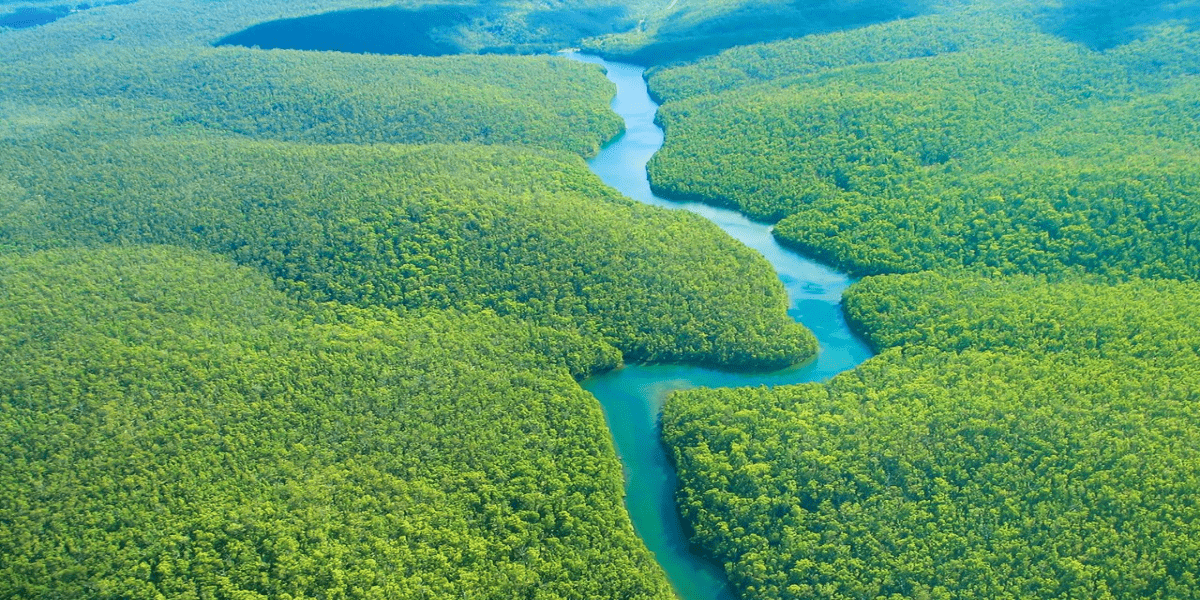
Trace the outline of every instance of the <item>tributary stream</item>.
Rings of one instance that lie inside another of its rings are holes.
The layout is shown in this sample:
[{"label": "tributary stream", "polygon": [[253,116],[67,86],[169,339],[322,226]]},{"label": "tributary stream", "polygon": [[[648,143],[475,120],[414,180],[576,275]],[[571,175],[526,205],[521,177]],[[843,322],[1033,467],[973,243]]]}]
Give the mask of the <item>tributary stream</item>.
[{"label": "tributary stream", "polygon": [[618,91],[611,107],[625,120],[626,132],[589,162],[591,170],[609,185],[633,199],[664,208],[688,210],[708,218],[738,240],[765,255],[786,287],[791,304],[789,314],[814,332],[821,346],[817,360],[803,367],[765,374],[734,373],[685,365],[632,365],[586,380],[582,386],[600,400],[626,475],[626,504],[636,531],[654,555],[682,600],[733,599],[721,566],[692,552],[675,504],[676,477],[659,435],[659,417],[666,397],[671,391],[700,387],[773,386],[826,380],[840,372],[853,368],[871,356],[871,350],[849,330],[839,304],[843,292],[854,280],[782,247],[772,237],[769,225],[752,221],[738,212],[692,202],[676,202],[657,197],[651,192],[645,165],[663,144],[664,132],[653,122],[658,106],[649,95],[640,66],[605,61],[597,57],[570,53],[568,58],[603,65]]}]

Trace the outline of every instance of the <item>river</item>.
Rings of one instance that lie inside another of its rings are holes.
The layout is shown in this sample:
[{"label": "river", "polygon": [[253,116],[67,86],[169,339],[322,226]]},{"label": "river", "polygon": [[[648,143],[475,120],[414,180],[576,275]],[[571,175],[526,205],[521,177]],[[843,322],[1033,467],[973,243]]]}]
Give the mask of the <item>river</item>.
[{"label": "river", "polygon": [[691,211],[711,220],[736,239],[765,255],[786,287],[790,302],[789,314],[814,332],[821,346],[817,360],[805,366],[767,374],[734,373],[685,365],[631,365],[584,381],[582,385],[600,401],[626,474],[626,505],[637,533],[656,557],[681,600],[728,600],[734,598],[721,566],[692,552],[675,504],[676,477],[659,435],[659,419],[664,401],[671,391],[700,387],[771,386],[827,380],[838,373],[854,367],[873,355],[867,345],[848,328],[839,305],[843,291],[855,280],[780,246],[771,234],[770,225],[753,221],[738,212],[693,202],[674,202],[652,194],[644,165],[663,144],[664,133],[654,122],[658,105],[650,98],[640,66],[605,61],[597,57],[567,52],[567,58],[602,65],[618,90],[611,107],[625,120],[626,132],[589,161],[590,168],[607,184],[631,198],[654,206]]}]

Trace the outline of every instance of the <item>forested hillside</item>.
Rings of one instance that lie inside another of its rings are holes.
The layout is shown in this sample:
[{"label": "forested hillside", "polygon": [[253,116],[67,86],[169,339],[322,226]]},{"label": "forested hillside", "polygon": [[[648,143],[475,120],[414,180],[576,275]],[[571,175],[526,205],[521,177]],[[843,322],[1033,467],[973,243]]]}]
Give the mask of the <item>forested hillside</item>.
[{"label": "forested hillside", "polygon": [[233,133],[258,138],[321,143],[409,143],[460,142],[531,145],[590,155],[621,129],[621,121],[606,107],[612,88],[594,67],[547,57],[389,57],[230,48],[146,53],[109,53],[73,58],[47,73],[42,62],[18,62],[0,67],[8,117],[24,127],[8,135],[30,136],[65,123],[74,130],[112,132],[126,135],[147,132],[157,135],[179,131],[194,135]]},{"label": "forested hillside", "polygon": [[[816,349],[811,334],[787,318],[784,291],[764,261],[697,217],[638,206],[603,187],[582,162],[622,128],[608,105],[614,90],[598,68],[550,56],[389,56],[212,46],[222,38],[257,23],[365,6],[360,2],[141,0],[74,11],[44,26],[0,31],[0,392],[0,598],[671,598],[665,577],[631,527],[623,506],[620,468],[596,401],[575,380],[630,360],[679,360],[763,368],[804,360]],[[598,20],[641,9],[631,3],[615,13],[592,1],[547,6],[512,1],[511,11],[454,33],[466,45],[513,44],[512,51],[544,51],[552,41],[595,34]]]},{"label": "forested hillside", "polygon": [[[394,47],[375,53],[422,54],[403,51],[406,44],[431,42],[453,53],[547,53],[577,44],[581,39],[630,30],[647,14],[661,12],[662,4],[648,0],[555,0],[547,2],[531,0],[483,0],[370,2],[361,0],[262,0],[213,4],[186,0],[103,0],[87,10],[73,11],[49,26],[12,30],[22,37],[40,41],[63,34],[84,34],[73,39],[59,39],[55,49],[71,51],[98,44],[92,35],[105,35],[100,41],[145,47],[176,47],[215,43],[234,34],[286,29],[322,29],[320,35],[337,40],[351,40],[356,29],[358,41],[381,39],[389,28],[401,39],[388,42]],[[49,5],[59,10],[52,0],[11,0],[3,5]],[[338,48],[322,47],[309,49],[334,50]],[[262,48],[276,47],[264,42]],[[722,4],[710,1],[695,4]]]},{"label": "forested hillside", "polygon": [[669,195],[730,204],[762,218],[780,221],[775,231],[781,240],[852,271],[865,274],[968,266],[1006,273],[1088,272],[1114,276],[1195,277],[1200,263],[1200,239],[1195,234],[1200,173],[1193,158],[1198,151],[1195,74],[1200,71],[1200,34],[1171,22],[1149,28],[1140,39],[1101,53],[1044,31],[1033,10],[993,9],[986,5],[971,10],[886,24],[846,33],[737,50],[688,66],[660,71],[651,78],[652,89],[667,100],[660,115],[669,139],[650,167],[654,186]]},{"label": "forested hillside", "polygon": [[565,358],[571,355],[575,372],[611,367],[620,357],[611,347],[486,313],[426,312],[399,317],[386,311],[299,303],[273,288],[270,278],[213,255],[163,247],[47,251],[0,259],[0,501],[0,596],[8,598],[200,598],[593,597],[670,598],[620,505],[621,475],[597,405],[572,381]]},{"label": "forested hillside", "polygon": [[1090,283],[950,277],[925,274],[864,279],[847,298],[848,310],[884,353],[823,386],[681,392],[671,398],[664,417],[664,437],[674,450],[682,483],[680,502],[699,542],[726,563],[732,579],[748,598],[1185,598],[1197,591],[1200,513],[1191,499],[1200,491],[1200,304],[1200,288],[1194,283],[1139,281],[1113,286]]},{"label": "forested hillside", "polygon": [[379,3],[360,0],[149,0],[70,7],[42,1],[0,0],[0,10],[49,9],[57,20],[19,30],[0,26],[0,546],[0,598],[533,598],[673,598],[664,574],[633,530],[622,502],[622,473],[597,403],[576,381],[628,361],[678,361],[747,370],[790,366],[816,353],[814,336],[788,318],[785,291],[764,260],[697,216],[641,206],[606,189],[583,163],[622,130],[601,70],[546,54],[568,45],[647,64],[668,142],[649,167],[657,192],[729,206],[773,223],[779,240],[864,278],[845,297],[847,319],[883,354],[823,385],[680,392],[668,399],[661,430],[680,472],[679,504],[696,546],[725,565],[739,598],[1193,598],[1200,584],[1200,161],[1200,6],[1193,0],[971,0],[889,1],[597,0]]},{"label": "forested hillside", "polygon": [[842,32],[769,43],[742,46],[723,51],[719,56],[690,63],[650,69],[648,81],[655,95],[664,103],[751,86],[777,80],[818,73],[849,66],[892,62],[992,46],[1026,42],[1038,32],[1036,25],[996,6],[968,6],[952,11]]},{"label": "forested hillside", "polygon": [[0,232],[13,248],[112,243],[158,243],[194,247],[229,255],[241,263],[259,267],[305,297],[362,305],[409,309],[436,307],[475,310],[481,307],[598,337],[621,348],[630,360],[680,360],[760,367],[788,365],[808,358],[816,351],[812,335],[786,317],[786,295],[765,261],[698,217],[649,208],[620,197],[603,187],[577,158],[502,148],[458,146],[304,146],[231,140],[196,142],[134,140],[90,146],[67,136],[38,148],[20,142],[0,151],[0,164],[22,190],[5,203],[24,207],[36,197],[39,204],[7,220]]},{"label": "forested hillside", "polygon": [[827,0],[761,0],[750,2],[739,0],[677,0],[645,7],[637,14],[642,18],[629,30],[591,36],[581,41],[584,49],[618,60],[645,65],[677,63],[715,54],[722,50],[742,45],[861,27],[869,24],[914,16],[930,10],[935,3],[922,0],[877,0],[870,2]]},{"label": "forested hillside", "polygon": [[844,296],[847,317],[882,354],[824,385],[678,392],[666,404],[663,435],[678,462],[680,504],[697,544],[723,564],[744,598],[1189,598],[1200,588],[1198,512],[1191,500],[1200,489],[1200,287],[1200,237],[1196,75],[1200,70],[1194,3],[975,2],[937,14],[847,32],[729,50],[716,57],[652,72],[650,86],[661,99],[667,144],[651,163],[652,182],[664,194],[733,206],[774,222],[780,240],[859,274],[913,272],[864,278]]},{"label": "forested hillside", "polygon": [[879,348],[925,345],[948,351],[989,350],[1039,355],[1068,355],[1110,359],[1134,359],[1168,363],[1190,364],[1200,350],[1200,326],[1193,320],[1200,311],[1200,298],[1196,284],[1169,280],[1134,280],[1114,285],[1093,281],[1064,281],[1052,283],[1033,277],[989,278],[925,272],[903,276],[866,278],[849,290],[843,301],[849,318]]},{"label": "forested hillside", "polygon": [[[45,26],[5,31],[41,47],[52,44],[59,50],[72,52],[119,47],[160,50],[213,43],[306,50],[329,50],[362,53],[427,55],[508,53],[541,54],[578,46],[602,55],[647,64],[669,63],[709,55],[733,46],[851,28],[929,12],[939,2],[922,0],[884,0],[873,2],[771,0],[754,2],[739,0],[557,0],[546,2],[523,0],[461,0],[453,2],[410,0],[384,3],[355,0],[268,0],[215,4],[184,0],[138,0],[97,4],[88,10],[64,11],[64,5],[46,6],[60,19]],[[32,47],[16,47],[19,56],[38,52]],[[22,5],[34,5],[38,0],[18,1]]]}]

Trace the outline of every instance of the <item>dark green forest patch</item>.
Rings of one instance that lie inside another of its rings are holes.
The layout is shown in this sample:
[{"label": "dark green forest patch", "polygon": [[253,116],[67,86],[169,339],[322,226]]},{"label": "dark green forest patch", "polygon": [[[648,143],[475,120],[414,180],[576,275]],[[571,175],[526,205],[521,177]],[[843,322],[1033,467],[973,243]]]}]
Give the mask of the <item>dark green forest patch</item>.
[{"label": "dark green forest patch", "polygon": [[460,53],[519,53],[544,52],[581,44],[604,55],[641,64],[661,64],[710,55],[733,46],[847,29],[922,14],[928,10],[925,0],[886,0],[879,2],[846,2],[838,0],[788,0],[777,2],[688,6],[664,16],[651,17],[626,5],[585,2],[566,3],[554,8],[533,10],[521,1],[471,5],[435,5],[414,9],[390,8],[346,10],[261,23],[221,39],[217,44],[304,50],[328,50],[358,53],[436,55]]},{"label": "dark green forest patch", "polygon": [[1097,50],[1104,50],[1145,37],[1149,29],[1166,22],[1182,23],[1193,30],[1200,26],[1200,3],[1193,0],[1071,0],[1047,14],[1043,19],[1043,27],[1047,31]]},{"label": "dark green forest patch", "polygon": [[538,37],[551,43],[576,45],[585,38],[626,31],[635,24],[627,8],[619,5],[613,5],[534,11],[525,16],[525,23]]},{"label": "dark green forest patch", "polygon": [[877,2],[847,2],[840,0],[789,0],[689,7],[646,25],[651,30],[641,37],[631,34],[623,44],[620,36],[590,42],[588,47],[610,57],[640,64],[653,65],[685,61],[714,54],[734,46],[792,38],[865,26],[874,23],[915,16],[926,12],[928,3],[921,0],[884,0]]},{"label": "dark green forest patch", "polygon": [[18,29],[38,26],[50,23],[71,13],[71,8],[67,6],[55,6],[53,7],[27,7],[18,9],[10,13],[0,15],[0,27],[5,27]]},{"label": "dark green forest patch", "polygon": [[260,24],[221,39],[216,45],[236,45],[269,49],[321,50],[360,53],[435,56],[459,53],[463,50],[457,43],[437,35],[438,31],[468,22],[479,7],[467,6],[439,6],[416,9],[388,8],[339,11],[304,17],[279,20]]},{"label": "dark green forest patch", "polygon": [[626,7],[618,5],[585,5],[533,11],[523,10],[519,3],[504,3],[465,5],[434,5],[415,9],[389,8],[346,10],[261,23],[222,39],[216,45],[236,45],[269,49],[319,50],[358,53],[436,56],[463,53],[512,53],[547,52],[578,44],[584,38],[624,31],[634,24]]}]

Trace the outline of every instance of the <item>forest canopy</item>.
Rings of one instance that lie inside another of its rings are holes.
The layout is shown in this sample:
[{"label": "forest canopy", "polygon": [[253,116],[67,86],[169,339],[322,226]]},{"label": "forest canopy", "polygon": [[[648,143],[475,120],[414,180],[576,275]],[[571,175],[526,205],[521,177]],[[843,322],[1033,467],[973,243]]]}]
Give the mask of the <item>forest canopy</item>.
[{"label": "forest canopy", "polygon": [[635,599],[671,597],[652,560],[637,539],[621,506],[621,474],[598,407],[567,372],[611,367],[620,357],[614,349],[573,335],[481,313],[427,311],[408,315],[329,304],[296,303],[259,272],[210,254],[160,246],[58,250],[0,258],[0,490],[0,597],[178,598],[388,598],[417,596],[503,598],[533,595],[562,598],[618,593]]},{"label": "forest canopy", "polygon": [[436,308],[489,309],[597,337],[620,348],[630,360],[699,362],[757,367],[785,366],[812,357],[816,346],[811,334],[786,316],[787,299],[782,286],[762,257],[741,246],[699,217],[643,206],[612,193],[574,157],[500,147],[456,146],[313,146],[229,140],[190,141],[126,140],[118,145],[84,143],[66,137],[37,148],[22,143],[0,148],[0,161],[20,189],[4,203],[26,211],[0,225],[0,237],[14,248],[110,243],[171,244],[217,252],[262,269],[302,297],[400,309]]},{"label": "forest canopy", "polygon": [[737,46],[857,28],[870,24],[914,16],[930,10],[930,2],[923,0],[878,0],[867,2],[852,0],[762,0],[753,2],[724,0],[678,0],[649,13],[630,31],[598,36],[583,40],[584,49],[613,59],[645,65],[675,64],[714,54]]},{"label": "forest canopy", "polygon": [[[630,360],[681,360],[764,368],[805,360],[816,350],[811,334],[787,318],[784,291],[764,261],[697,217],[639,206],[603,187],[582,162],[622,130],[609,105],[613,89],[599,68],[549,56],[388,56],[211,46],[224,36],[263,21],[364,7],[354,0],[222,2],[142,0],[75,11],[45,26],[0,31],[0,377],[0,597],[189,598],[671,598],[667,580],[631,527],[621,500],[621,471],[597,403],[575,380]],[[524,43],[570,22],[570,38],[602,32],[592,26],[610,13],[586,1],[547,16],[520,2],[532,31],[494,30],[513,52],[540,51]]]},{"label": "forest canopy", "polygon": [[1138,39],[1102,54],[1039,30],[1037,20],[1016,10],[974,8],[958,14],[911,19],[829,36],[734,50],[692,65],[658,71],[650,80],[653,91],[668,100],[659,113],[669,139],[651,163],[652,182],[665,195],[733,205],[761,218],[779,222],[774,232],[782,241],[858,274],[969,267],[1002,273],[1092,273],[1110,276],[1194,278],[1200,265],[1200,238],[1195,233],[1200,174],[1192,157],[1198,150],[1195,74],[1200,71],[1200,35],[1167,21]]},{"label": "forest canopy", "polygon": [[[606,189],[582,164],[622,130],[600,69],[544,54],[568,46],[648,64],[668,143],[650,165],[654,189],[672,197],[729,205],[773,223],[782,242],[865,278],[845,296],[847,318],[882,354],[823,385],[679,392],[667,402],[662,432],[680,472],[679,506],[699,548],[722,562],[740,598],[1186,598],[1200,591],[1199,550],[1200,226],[1200,35],[1195,1],[995,0],[880,1],[590,0],[372,4],[357,0],[140,0],[81,7],[41,26],[0,30],[0,412],[0,597],[199,598],[672,598],[667,580],[631,527],[621,500],[621,470],[596,402],[576,380],[633,359],[762,369],[794,364],[818,351],[813,335],[787,318],[784,291],[765,261],[697,217],[640,206]],[[319,47],[228,36],[283,27],[285,37],[367,22],[378,27]],[[380,45],[379,30],[404,26],[411,46]]]},{"label": "forest canopy", "polygon": [[[772,222],[780,241],[866,277],[843,298],[848,320],[882,354],[823,385],[677,392],[667,402],[662,426],[680,475],[679,503],[696,544],[724,564],[734,586],[744,598],[1185,598],[1200,589],[1194,496],[1199,489],[1200,289],[1200,239],[1196,232],[1200,106],[1194,79],[1200,68],[1200,43],[1188,4],[974,2],[936,14],[839,33],[739,48],[691,64],[655,69],[650,78],[668,140],[651,165],[652,184],[664,195],[730,205]],[[1084,40],[1070,31],[1070,20],[1103,13],[1111,18]]]},{"label": "forest canopy", "polygon": [[1196,561],[1199,515],[1192,498],[1200,489],[1200,326],[1200,288],[1194,282],[1134,281],[1120,285],[921,274],[867,278],[846,297],[851,317],[884,352],[826,385],[678,392],[668,401],[663,435],[675,453],[681,479],[680,506],[695,531],[695,541],[724,561],[735,585],[749,598],[1155,598],[1190,597],[1200,584]]}]

